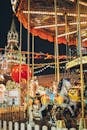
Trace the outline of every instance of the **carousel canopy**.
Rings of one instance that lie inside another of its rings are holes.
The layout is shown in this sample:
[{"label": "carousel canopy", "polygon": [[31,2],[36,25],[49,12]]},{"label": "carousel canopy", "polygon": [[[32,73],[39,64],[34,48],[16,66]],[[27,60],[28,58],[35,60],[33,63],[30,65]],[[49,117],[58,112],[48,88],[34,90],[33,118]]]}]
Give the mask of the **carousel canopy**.
[{"label": "carousel canopy", "polygon": [[56,33],[55,31],[57,26],[57,31],[58,35],[57,36],[58,40],[58,44],[64,43],[63,44],[69,43],[67,44],[69,45],[75,45],[78,43],[76,42],[78,39],[78,16],[79,18],[78,11],[78,4],[79,6],[80,12],[79,10],[80,18],[80,23],[81,31],[82,45],[83,47],[87,47],[87,38],[86,40],[87,34],[87,0],[56,0],[56,3],[55,0],[29,0],[31,1],[25,0],[11,0],[13,10],[15,14],[18,18],[18,20],[22,23],[24,27],[30,31],[34,36],[38,36],[43,39],[45,39],[51,42],[55,42]]}]

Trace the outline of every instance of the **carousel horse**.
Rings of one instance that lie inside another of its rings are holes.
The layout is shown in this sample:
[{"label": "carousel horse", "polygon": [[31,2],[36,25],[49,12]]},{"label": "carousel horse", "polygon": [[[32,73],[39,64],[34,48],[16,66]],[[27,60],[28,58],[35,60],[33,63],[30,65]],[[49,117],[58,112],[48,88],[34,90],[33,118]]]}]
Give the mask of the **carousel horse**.
[{"label": "carousel horse", "polygon": [[77,102],[76,101],[72,101],[71,98],[70,98],[68,93],[69,91],[72,87],[71,83],[70,83],[69,79],[63,79],[65,78],[61,79],[58,85],[58,92],[60,97],[64,99],[62,103],[57,105],[59,105],[59,106],[64,108],[68,108],[71,113],[71,114],[73,117],[75,113],[74,112],[76,109]]}]

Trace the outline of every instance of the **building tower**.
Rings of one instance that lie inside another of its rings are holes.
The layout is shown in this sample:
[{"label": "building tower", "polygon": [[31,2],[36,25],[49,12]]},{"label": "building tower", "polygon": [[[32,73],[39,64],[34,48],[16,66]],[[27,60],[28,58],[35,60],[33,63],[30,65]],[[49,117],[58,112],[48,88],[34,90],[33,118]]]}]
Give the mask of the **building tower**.
[{"label": "building tower", "polygon": [[19,50],[18,45],[19,40],[18,39],[18,31],[17,33],[14,21],[14,17],[12,21],[11,27],[7,35],[7,41],[8,45],[7,43],[6,49],[13,50]]},{"label": "building tower", "polygon": [[3,57],[2,66],[3,71],[4,70],[8,70],[9,72],[9,69],[13,66],[11,65],[20,64],[20,61],[22,65],[22,63],[26,63],[26,58],[24,53],[23,56],[20,50],[20,47],[18,45],[19,42],[18,37],[18,33],[16,29],[14,18],[15,17],[13,17],[11,26],[9,32],[8,30],[7,39],[7,45],[5,47],[5,52]]}]

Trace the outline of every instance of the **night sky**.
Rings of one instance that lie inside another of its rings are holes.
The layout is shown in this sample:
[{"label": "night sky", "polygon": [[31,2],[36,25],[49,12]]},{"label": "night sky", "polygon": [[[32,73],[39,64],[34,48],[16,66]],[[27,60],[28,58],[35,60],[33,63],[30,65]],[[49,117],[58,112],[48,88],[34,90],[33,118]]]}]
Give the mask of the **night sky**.
[{"label": "night sky", "polygon": [[0,47],[4,47],[4,45],[6,44],[8,29],[9,31],[10,27],[12,16],[12,10],[10,2],[10,0],[1,0],[0,3]]}]

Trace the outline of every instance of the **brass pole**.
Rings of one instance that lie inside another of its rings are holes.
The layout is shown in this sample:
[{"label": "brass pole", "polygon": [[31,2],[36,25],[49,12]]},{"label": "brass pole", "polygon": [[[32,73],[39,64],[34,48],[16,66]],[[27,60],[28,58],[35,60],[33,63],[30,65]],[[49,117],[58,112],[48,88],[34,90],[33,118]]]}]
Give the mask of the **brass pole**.
[{"label": "brass pole", "polygon": [[[28,43],[27,43],[27,51],[30,52],[30,14],[29,11],[30,11],[30,0],[28,0],[28,25],[27,26],[28,26],[28,32],[27,33],[28,33],[27,41]],[[30,55],[29,54],[27,59],[28,67],[30,65]],[[29,78],[29,73],[28,73],[28,78]],[[28,71],[28,72],[30,72]]]},{"label": "brass pole", "polygon": [[81,85],[81,99],[82,113],[83,126],[84,128],[84,83],[83,70],[82,57],[81,44],[81,33],[80,20],[80,9],[79,0],[77,0],[77,4],[78,14],[78,24],[77,22],[78,27],[77,29],[78,35],[78,43],[79,49],[80,63],[80,71]]},{"label": "brass pole", "polygon": [[69,34],[69,29],[67,17],[67,13],[65,11],[65,35],[66,33],[65,37],[67,41],[66,42],[66,54],[68,60],[68,46],[69,40],[69,36],[68,32]]},{"label": "brass pole", "polygon": [[30,58],[30,52],[29,54],[30,50],[30,12],[29,14],[30,8],[30,0],[28,0],[28,22],[27,27],[28,25],[27,36],[27,50],[28,54],[27,57],[28,55],[27,60],[28,67],[27,74],[28,78],[27,79],[27,113],[29,119],[29,82],[30,84],[29,77],[29,72]]},{"label": "brass pole", "polygon": [[58,38],[58,33],[57,20],[57,2],[58,1],[54,0],[54,4],[55,14],[55,41],[53,42],[55,42],[54,46],[55,60],[55,81],[59,82],[60,78],[59,65],[59,51]]},{"label": "brass pole", "polygon": [[[21,70],[22,58],[21,47],[22,49],[22,23],[20,21],[20,48],[19,49],[20,53],[19,51],[20,57],[20,61],[19,74],[19,83],[21,83]],[[21,104],[21,85],[20,87],[20,106]]]},{"label": "brass pole", "polygon": [[34,76],[34,35],[32,35],[32,76]]}]

